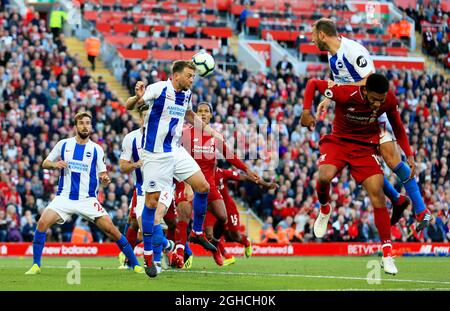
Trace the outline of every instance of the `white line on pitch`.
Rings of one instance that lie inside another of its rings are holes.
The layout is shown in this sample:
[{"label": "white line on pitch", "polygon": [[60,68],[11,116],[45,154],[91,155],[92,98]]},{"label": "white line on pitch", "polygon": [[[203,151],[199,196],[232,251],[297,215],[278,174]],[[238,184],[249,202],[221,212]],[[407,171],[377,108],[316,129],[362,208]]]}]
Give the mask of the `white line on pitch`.
[{"label": "white line on pitch", "polygon": [[[243,276],[273,277],[288,277],[307,278],[330,279],[355,280],[367,281],[367,278],[361,277],[339,276],[328,276],[314,275],[292,274],[261,273],[239,272],[229,272],[211,271],[189,270],[167,270],[162,273],[174,272],[175,273],[184,273],[207,274],[220,275]],[[418,283],[427,284],[439,284],[450,285],[450,282],[442,281],[418,280],[399,279],[391,278],[386,279],[370,279],[371,281],[390,282]],[[113,267],[87,267],[81,266],[82,269],[95,270],[120,270]],[[71,269],[64,266],[45,266],[45,265],[41,268],[46,269],[46,268],[53,269]],[[0,266],[0,268],[27,268],[29,267],[20,267],[16,266],[12,267],[4,266]]]},{"label": "white line on pitch", "polygon": [[[358,280],[367,281],[367,278],[361,277],[335,276],[306,275],[300,274],[286,274],[264,273],[256,273],[234,272],[220,272],[214,271],[182,270],[168,270],[170,271],[180,273],[186,273],[209,274],[231,275],[254,276],[258,276],[265,277],[269,276],[274,277],[293,277],[308,278],[331,279]],[[396,279],[369,279],[372,281],[402,282],[413,283],[441,284],[450,285],[450,282],[442,281],[416,280]]]}]

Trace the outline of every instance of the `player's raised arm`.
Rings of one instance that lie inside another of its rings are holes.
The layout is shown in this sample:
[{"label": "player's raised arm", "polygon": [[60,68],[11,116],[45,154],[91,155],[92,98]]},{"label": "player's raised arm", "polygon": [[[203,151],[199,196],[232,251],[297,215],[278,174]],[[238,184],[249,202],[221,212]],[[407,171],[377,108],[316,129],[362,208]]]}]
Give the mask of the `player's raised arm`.
[{"label": "player's raised arm", "polygon": [[52,150],[45,160],[43,161],[42,166],[43,169],[55,170],[56,169],[60,170],[68,167],[68,163],[61,159],[57,161],[61,156],[62,152],[61,150],[63,145],[63,141],[59,141]]},{"label": "player's raised arm", "polygon": [[224,155],[226,160],[235,167],[243,171],[251,177],[254,182],[258,184],[260,179],[259,175],[254,172],[240,159],[238,157],[233,151],[231,154],[227,145],[224,141],[217,141],[216,144],[218,150]]},{"label": "player's raised arm", "polygon": [[388,110],[386,113],[398,143],[404,152],[407,158],[407,161],[411,168],[411,172],[410,177],[411,179],[415,174],[415,164],[413,155],[408,139],[406,132],[401,119],[400,114],[397,109],[397,100],[393,94],[389,98],[386,103],[388,103],[388,100],[391,101],[392,109]]},{"label": "player's raised arm", "polygon": [[311,107],[312,107],[316,90],[318,90],[323,95],[328,87],[328,82],[324,80],[310,79],[307,84],[305,89],[304,100],[304,108],[301,117],[301,125],[305,127],[313,128],[316,122],[315,118],[311,112]]},{"label": "player's raised arm", "polygon": [[140,81],[138,81],[135,86],[135,96],[129,97],[126,102],[126,106],[127,110],[133,110],[137,107],[141,106],[144,102],[144,98],[143,98],[145,91],[145,86],[144,82]]}]

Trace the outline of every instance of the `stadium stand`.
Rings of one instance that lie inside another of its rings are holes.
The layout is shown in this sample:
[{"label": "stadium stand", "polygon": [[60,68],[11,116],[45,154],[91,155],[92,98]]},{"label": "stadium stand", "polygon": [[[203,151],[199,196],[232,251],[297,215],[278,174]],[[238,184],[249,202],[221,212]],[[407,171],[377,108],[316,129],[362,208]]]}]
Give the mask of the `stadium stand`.
[{"label": "stadium stand", "polygon": [[422,34],[422,52],[427,55],[432,56],[439,63],[449,70],[450,66],[450,21],[449,17],[450,11],[450,6],[447,1],[442,1],[442,3],[435,3],[429,2],[427,5],[421,4],[417,10],[412,8],[413,7],[402,8],[406,14],[416,21],[416,30]]},{"label": "stadium stand", "polygon": [[[197,44],[214,51],[216,60],[236,64],[224,70],[218,68],[212,79],[197,79],[194,89],[194,104],[204,100],[211,102],[216,112],[214,127],[226,131],[226,126],[270,124],[276,122],[280,133],[279,166],[271,168],[262,160],[248,160],[249,165],[268,179],[272,176],[281,185],[278,191],[256,191],[253,185],[236,183],[231,188],[235,197],[255,211],[264,221],[261,240],[274,242],[313,241],[312,227],[319,206],[315,192],[317,176],[318,138],[330,131],[333,114],[331,108],[323,120],[319,121],[315,131],[310,132],[299,125],[304,87],[308,78],[312,76],[327,78],[329,74],[323,65],[311,65],[308,76],[297,76],[271,71],[253,76],[237,62],[233,53],[221,49],[232,34],[232,28],[220,19],[216,22],[208,0],[206,5],[182,4],[185,18],[171,18],[174,8],[173,2],[141,1],[141,8],[151,12],[148,19],[132,11],[138,0],[119,1],[105,0],[99,4],[96,0],[83,4],[84,16],[91,21],[101,12],[95,25],[108,41],[119,48],[119,53],[128,60],[123,81],[131,91],[136,81],[141,80],[151,83],[168,78],[169,66],[165,61],[177,58],[190,58]],[[64,35],[54,39],[45,22],[38,14],[28,21],[9,8],[0,15],[0,32],[3,39],[0,51],[0,118],[2,126],[0,136],[0,242],[31,241],[39,215],[55,191],[58,173],[41,170],[40,163],[56,141],[71,134],[71,120],[79,109],[89,109],[94,115],[95,132],[92,139],[106,148],[107,164],[114,183],[101,191],[98,196],[119,227],[124,225],[133,183],[117,171],[121,139],[136,126],[103,81],[92,79],[79,64],[79,60],[71,56],[64,43]],[[399,98],[401,115],[418,163],[418,176],[422,193],[436,220],[422,235],[415,234],[415,221],[410,207],[393,231],[395,241],[450,241],[448,215],[450,196],[449,162],[450,155],[450,80],[440,75],[412,70],[394,69],[388,71],[382,68]],[[364,192],[344,170],[333,186],[332,205],[334,210],[326,241],[378,241],[373,212]],[[262,17],[259,25],[249,14],[241,20],[245,7],[241,2],[217,8],[222,12],[229,10],[244,26],[257,29],[263,38],[268,32],[275,40],[295,42],[302,32],[308,38],[308,29],[285,30],[262,27],[271,18],[286,19],[306,15],[304,7],[275,8],[271,6],[278,1],[256,1],[261,10],[257,13],[273,12]],[[92,225],[75,218],[62,226],[53,227],[49,239],[56,241],[104,241],[104,236]],[[374,29],[368,34],[357,33],[351,24],[355,37],[372,42],[372,52],[381,54],[402,55],[408,51],[401,47],[382,47],[391,37],[381,29]],[[352,17],[341,0],[334,6],[325,1],[317,1],[318,7],[309,18],[339,12],[338,17]],[[297,46],[302,53],[318,53],[308,44],[308,40]],[[428,18],[426,22],[436,22],[439,9]],[[135,37],[143,49],[130,49]],[[185,34],[177,38],[175,32],[184,26]],[[268,155],[270,145],[258,151],[262,155]],[[155,40],[149,40],[148,32],[159,33]],[[180,39],[186,49],[174,50]],[[168,40],[169,50],[161,49]],[[401,190],[399,185],[391,175],[391,180]],[[241,126],[243,133],[251,129]]]}]

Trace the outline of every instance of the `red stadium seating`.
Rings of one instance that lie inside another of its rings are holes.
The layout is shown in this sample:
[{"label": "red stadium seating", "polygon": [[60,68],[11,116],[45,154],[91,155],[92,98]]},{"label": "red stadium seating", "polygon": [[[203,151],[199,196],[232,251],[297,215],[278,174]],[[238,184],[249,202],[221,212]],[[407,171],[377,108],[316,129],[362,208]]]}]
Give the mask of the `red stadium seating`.
[{"label": "red stadium seating", "polygon": [[[207,39],[184,38],[180,41],[188,48],[190,48],[198,42],[202,47],[208,50],[218,49],[220,46],[219,40]],[[130,36],[124,35],[106,35],[105,38],[108,42],[116,46],[121,47],[125,47],[131,44],[134,38]],[[137,38],[137,42],[145,46],[150,40],[155,40],[160,46],[165,40],[165,38],[152,38],[147,37],[143,38]],[[170,38],[171,43],[175,45],[179,42],[177,38]]]},{"label": "red stadium seating", "polygon": [[326,55],[327,53],[328,52],[321,51],[313,44],[300,44],[300,48],[299,49],[301,54],[314,54],[321,55],[319,54]]},{"label": "red stadium seating", "polygon": [[214,36],[218,38],[227,38],[232,37],[233,33],[231,28],[225,27],[204,27],[202,30],[203,33],[211,37]]},{"label": "red stadium seating", "polygon": [[153,51],[144,50],[120,49],[118,49],[119,53],[126,59],[140,59],[144,60],[150,57],[156,60],[161,60],[172,61],[178,59],[191,59],[196,52],[194,51],[186,51],[164,50],[151,50]]},{"label": "red stadium seating", "polygon": [[130,24],[120,23],[122,24],[117,24],[113,25],[113,29],[115,33],[128,33],[132,31],[134,27],[134,24]]}]

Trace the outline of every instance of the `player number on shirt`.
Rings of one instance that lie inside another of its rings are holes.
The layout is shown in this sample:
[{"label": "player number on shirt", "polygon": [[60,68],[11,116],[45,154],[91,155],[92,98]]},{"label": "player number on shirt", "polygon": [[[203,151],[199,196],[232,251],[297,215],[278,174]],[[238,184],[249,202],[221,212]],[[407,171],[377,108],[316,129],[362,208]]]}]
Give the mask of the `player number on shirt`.
[{"label": "player number on shirt", "polygon": [[103,212],[103,208],[102,207],[99,203],[95,202],[94,204],[94,208],[96,208],[98,212]]},{"label": "player number on shirt", "polygon": [[233,225],[233,226],[237,226],[238,222],[238,216],[236,215],[230,215],[231,221]]}]

